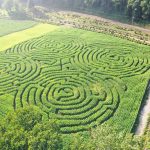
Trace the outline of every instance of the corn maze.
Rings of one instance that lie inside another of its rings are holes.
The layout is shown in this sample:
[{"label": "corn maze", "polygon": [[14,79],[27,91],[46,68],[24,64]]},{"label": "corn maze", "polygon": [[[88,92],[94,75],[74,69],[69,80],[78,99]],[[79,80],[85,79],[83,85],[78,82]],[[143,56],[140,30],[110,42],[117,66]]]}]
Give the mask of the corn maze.
[{"label": "corn maze", "polygon": [[[62,133],[72,133],[87,130],[99,124],[106,122],[114,116],[121,104],[122,98],[124,93],[129,92],[128,85],[124,79],[133,78],[136,76],[144,75],[150,70],[150,53],[148,46],[143,46],[116,38],[115,40],[105,35],[79,30],[72,29],[69,31],[63,28],[62,30],[53,32],[37,38],[21,43],[0,53],[0,96],[10,93],[13,97],[12,106],[15,109],[33,104],[41,108],[47,115],[50,119],[52,114],[59,120]],[[83,36],[88,32],[87,39]],[[132,99],[125,102],[132,103]],[[139,104],[136,111],[138,111]]]}]

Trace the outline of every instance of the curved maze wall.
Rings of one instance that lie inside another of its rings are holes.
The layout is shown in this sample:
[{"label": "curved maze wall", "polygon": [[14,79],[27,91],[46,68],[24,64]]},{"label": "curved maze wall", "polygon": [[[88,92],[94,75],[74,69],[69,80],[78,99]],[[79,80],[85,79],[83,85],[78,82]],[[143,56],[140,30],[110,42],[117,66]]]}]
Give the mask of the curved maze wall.
[{"label": "curved maze wall", "polygon": [[120,102],[121,93],[125,92],[128,88],[122,79],[124,78],[142,74],[149,70],[150,62],[148,55],[141,52],[130,45],[116,46],[116,43],[106,43],[101,41],[93,43],[89,43],[84,39],[79,36],[71,34],[66,34],[60,32],[47,35],[21,43],[1,53],[0,58],[0,95],[7,93],[12,93],[14,96],[13,106],[15,110],[28,104],[33,104],[39,106],[50,118],[52,114],[60,120],[61,130],[64,133],[69,133],[87,130],[89,128],[106,121],[113,116],[119,106]]}]

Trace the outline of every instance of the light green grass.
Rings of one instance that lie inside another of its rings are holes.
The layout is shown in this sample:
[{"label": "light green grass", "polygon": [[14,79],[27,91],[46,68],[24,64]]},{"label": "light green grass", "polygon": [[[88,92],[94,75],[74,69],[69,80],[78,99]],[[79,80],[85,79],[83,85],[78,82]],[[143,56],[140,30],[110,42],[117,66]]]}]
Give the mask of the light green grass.
[{"label": "light green grass", "polygon": [[[98,124],[107,123],[112,127],[114,126],[118,126],[118,130],[123,130],[130,131],[136,118],[146,86],[150,76],[150,48],[148,47],[111,36],[103,34],[74,29],[67,29],[59,27],[58,31],[56,26],[43,25],[40,25],[45,32],[49,29],[49,31],[56,30],[46,35],[23,42],[7,50],[0,52],[0,100],[3,105],[8,102],[7,108],[8,107],[16,109],[29,105],[36,105],[42,109],[49,118],[56,117],[60,124],[62,133],[69,133],[81,131],[86,131]],[[41,34],[39,27],[35,31],[29,29],[29,37],[33,36],[39,32]],[[20,39],[27,38],[26,33],[22,38],[17,37],[17,43]],[[8,43],[10,39],[15,39],[16,34],[14,34],[13,38],[5,38]],[[9,110],[4,108],[1,114],[5,114]],[[9,93],[9,98],[5,95]]]},{"label": "light green grass", "polygon": [[18,32],[13,33],[2,37],[0,37],[0,51],[6,50],[7,49],[11,47],[12,47],[12,46],[24,41],[37,37],[52,31],[55,31],[53,30],[60,28],[57,26],[46,24],[39,24],[31,28]]},{"label": "light green grass", "polygon": [[17,20],[19,21],[15,20],[3,19],[0,19],[0,37],[11,33],[23,30],[34,26],[38,24],[37,22],[31,21],[23,21]]}]

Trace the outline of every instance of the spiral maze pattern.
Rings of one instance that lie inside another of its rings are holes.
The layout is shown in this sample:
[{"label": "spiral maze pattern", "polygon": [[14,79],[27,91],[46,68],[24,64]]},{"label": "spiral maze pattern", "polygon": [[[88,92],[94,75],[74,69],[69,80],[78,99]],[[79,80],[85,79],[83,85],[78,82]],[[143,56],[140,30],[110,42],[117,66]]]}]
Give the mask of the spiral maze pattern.
[{"label": "spiral maze pattern", "polygon": [[21,43],[1,53],[0,58],[0,95],[7,93],[12,93],[14,97],[13,105],[14,109],[30,104],[38,105],[47,115],[50,119],[52,114],[57,117],[60,123],[62,133],[70,133],[87,130],[96,125],[106,121],[113,116],[119,106],[121,93],[125,92],[127,89],[127,85],[122,80],[122,78],[133,76],[145,73],[150,67],[150,58],[147,54],[142,53],[128,45],[119,48],[115,46],[115,43],[108,44],[102,42],[93,44],[88,44],[85,39],[79,38],[81,37],[70,34],[65,34],[60,31],[60,32],[47,35]]}]

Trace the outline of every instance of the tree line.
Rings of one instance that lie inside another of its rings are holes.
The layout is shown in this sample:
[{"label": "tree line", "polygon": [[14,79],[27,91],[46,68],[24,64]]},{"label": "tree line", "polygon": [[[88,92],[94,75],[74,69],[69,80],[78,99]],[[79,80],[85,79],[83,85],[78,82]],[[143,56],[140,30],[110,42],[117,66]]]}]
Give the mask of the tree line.
[{"label": "tree line", "polygon": [[128,16],[132,21],[139,21],[143,20],[146,21],[150,21],[150,0],[12,0],[0,0],[0,6],[6,5],[4,6],[9,7],[14,4],[14,5],[18,5],[20,3],[18,2],[23,3],[24,6],[29,6],[40,5],[44,6],[48,8],[59,8],[78,9],[82,10],[83,9],[98,10],[103,11],[103,12],[108,14],[111,13],[111,14],[116,13],[120,14],[124,16]]},{"label": "tree line", "polygon": [[37,2],[40,2],[41,4],[45,4],[45,6],[66,6],[70,8],[81,8],[79,9],[90,8],[95,10],[101,10],[105,12],[106,13],[116,13],[124,15],[126,15],[131,19],[133,19],[133,21],[138,21],[143,20],[150,21],[150,0],[60,0],[50,0],[44,1],[46,0],[41,0]]}]

